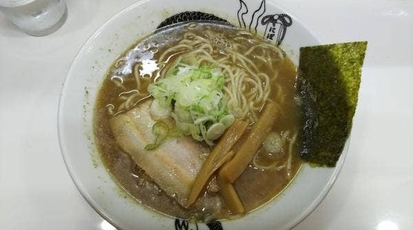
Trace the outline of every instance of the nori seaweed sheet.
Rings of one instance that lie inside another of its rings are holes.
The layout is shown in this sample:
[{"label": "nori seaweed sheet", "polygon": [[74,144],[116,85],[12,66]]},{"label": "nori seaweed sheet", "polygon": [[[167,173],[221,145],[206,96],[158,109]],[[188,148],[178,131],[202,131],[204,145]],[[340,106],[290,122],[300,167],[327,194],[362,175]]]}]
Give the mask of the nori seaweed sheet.
[{"label": "nori seaweed sheet", "polygon": [[306,47],[300,48],[300,55],[298,71],[298,88],[300,92],[303,103],[303,113],[304,117],[303,132],[303,148],[301,152],[301,156],[303,160],[315,166],[321,166],[334,167],[340,156],[351,131],[353,118],[356,108],[358,100],[358,95],[361,79],[361,72],[367,46],[367,42],[354,42]]}]

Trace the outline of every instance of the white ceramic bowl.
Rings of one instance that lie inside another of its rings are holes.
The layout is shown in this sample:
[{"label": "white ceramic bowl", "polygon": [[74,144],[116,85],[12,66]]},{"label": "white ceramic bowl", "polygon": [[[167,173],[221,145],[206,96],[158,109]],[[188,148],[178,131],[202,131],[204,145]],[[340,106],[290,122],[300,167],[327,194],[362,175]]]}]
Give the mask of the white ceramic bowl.
[{"label": "white ceramic bowl", "polygon": [[[184,0],[146,0],[140,1],[124,10],[107,22],[88,40],[79,53],[73,63],[64,84],[60,99],[58,123],[60,144],[64,159],[69,172],[78,189],[93,208],[109,222],[120,229],[209,229],[205,224],[191,224],[186,228],[184,222],[176,222],[176,219],[154,212],[140,205],[120,189],[105,169],[95,147],[92,128],[93,109],[98,89],[109,67],[115,59],[119,55],[141,37],[151,32],[163,21],[168,17],[184,11],[200,11],[213,14],[224,19],[237,26],[244,26],[248,29],[255,30],[260,34],[270,37],[272,33],[277,33],[281,26],[279,17],[284,17],[284,21],[293,23],[289,26],[282,27],[287,29],[281,46],[297,65],[300,46],[319,44],[317,40],[294,16],[275,5],[272,1],[236,0],[206,0],[202,1]],[[278,197],[263,207],[237,220],[222,221],[222,228],[226,230],[253,229],[290,229],[301,221],[312,212],[327,194],[334,182],[341,168],[345,157],[346,148],[335,168],[314,168],[304,165],[297,176],[288,188],[283,191]],[[262,25],[264,16],[268,24]],[[284,14],[290,15],[286,20]]]}]

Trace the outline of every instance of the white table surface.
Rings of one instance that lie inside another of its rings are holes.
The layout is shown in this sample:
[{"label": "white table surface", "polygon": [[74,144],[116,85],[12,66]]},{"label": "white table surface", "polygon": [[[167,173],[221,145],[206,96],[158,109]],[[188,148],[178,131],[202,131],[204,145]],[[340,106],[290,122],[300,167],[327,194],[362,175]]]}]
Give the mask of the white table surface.
[{"label": "white table surface", "polygon": [[[294,14],[324,43],[364,40],[369,42],[363,73],[358,109],[355,116],[351,142],[346,162],[334,186],[326,198],[312,214],[294,229],[299,230],[332,229],[336,230],[359,229],[394,230],[413,229],[413,1],[380,0],[374,1],[370,0],[334,1],[279,0],[278,4]],[[82,45],[95,30],[112,16],[136,1],[132,0],[66,0],[69,12],[67,21],[60,30],[46,37],[31,37],[19,31],[0,13],[0,229],[114,229],[92,209],[79,193],[66,170],[60,151],[57,133],[57,114],[60,91],[69,67]]]}]

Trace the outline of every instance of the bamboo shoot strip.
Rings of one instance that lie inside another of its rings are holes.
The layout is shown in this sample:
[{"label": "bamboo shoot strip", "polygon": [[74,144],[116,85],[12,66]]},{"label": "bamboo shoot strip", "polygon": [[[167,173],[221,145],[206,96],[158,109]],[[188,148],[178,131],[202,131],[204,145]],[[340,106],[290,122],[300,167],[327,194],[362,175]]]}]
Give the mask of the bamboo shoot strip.
[{"label": "bamboo shoot strip", "polygon": [[246,168],[256,153],[271,130],[274,124],[279,111],[278,106],[274,103],[268,103],[261,116],[254,125],[247,140],[243,143],[239,150],[236,154],[231,161],[224,165],[220,171],[220,174],[225,181],[229,183],[233,183],[242,173]]},{"label": "bamboo shoot strip", "polygon": [[192,205],[197,199],[209,180],[213,173],[219,168],[226,162],[231,159],[234,154],[234,152],[230,150],[243,134],[248,124],[241,120],[236,120],[224,134],[220,139],[218,143],[211,153],[207,157],[192,187],[187,203],[188,207]]},{"label": "bamboo shoot strip", "polygon": [[245,209],[235,189],[232,184],[227,182],[219,175],[217,178],[218,185],[220,188],[220,192],[228,209],[234,214],[241,214],[245,212]]}]

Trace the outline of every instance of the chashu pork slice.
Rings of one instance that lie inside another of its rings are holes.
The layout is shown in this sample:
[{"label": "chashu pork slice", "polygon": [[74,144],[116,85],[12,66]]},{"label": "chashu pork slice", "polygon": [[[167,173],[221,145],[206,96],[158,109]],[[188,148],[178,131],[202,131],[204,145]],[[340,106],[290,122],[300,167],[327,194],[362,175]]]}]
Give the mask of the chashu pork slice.
[{"label": "chashu pork slice", "polygon": [[144,150],[145,146],[155,141],[156,137],[152,132],[152,127],[156,122],[150,117],[150,105],[152,101],[148,100],[140,104],[135,108],[123,114],[113,117],[110,121],[110,125],[114,136],[122,149],[129,154],[139,167],[143,169],[147,175],[151,177],[168,196],[175,198],[177,202],[184,206],[196,177],[203,163],[201,159],[201,155],[209,152],[209,150],[191,138],[186,136],[176,137],[167,137],[160,146],[153,150]]}]

